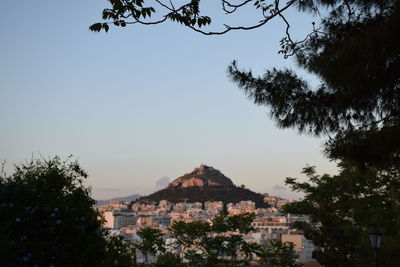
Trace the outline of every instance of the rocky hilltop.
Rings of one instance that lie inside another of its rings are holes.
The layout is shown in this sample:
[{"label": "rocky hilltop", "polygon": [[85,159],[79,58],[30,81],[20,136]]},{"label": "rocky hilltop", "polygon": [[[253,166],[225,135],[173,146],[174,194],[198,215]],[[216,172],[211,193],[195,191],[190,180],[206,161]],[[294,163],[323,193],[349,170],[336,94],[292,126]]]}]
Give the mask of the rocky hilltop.
[{"label": "rocky hilltop", "polygon": [[167,200],[175,203],[182,202],[196,202],[217,201],[221,201],[225,203],[236,203],[241,201],[250,200],[255,202],[257,207],[265,207],[262,195],[245,188],[235,186],[231,179],[227,177],[218,170],[212,167],[203,164],[191,172],[184,175],[172,181],[166,188],[144,197],[137,200],[137,202],[158,202],[161,200]]},{"label": "rocky hilltop", "polygon": [[196,168],[190,173],[184,175],[176,179],[169,184],[169,188],[175,187],[179,187],[184,188],[195,186],[200,187],[219,186],[228,187],[234,187],[233,182],[219,171],[211,167],[210,167],[203,164],[199,166],[201,167]]}]

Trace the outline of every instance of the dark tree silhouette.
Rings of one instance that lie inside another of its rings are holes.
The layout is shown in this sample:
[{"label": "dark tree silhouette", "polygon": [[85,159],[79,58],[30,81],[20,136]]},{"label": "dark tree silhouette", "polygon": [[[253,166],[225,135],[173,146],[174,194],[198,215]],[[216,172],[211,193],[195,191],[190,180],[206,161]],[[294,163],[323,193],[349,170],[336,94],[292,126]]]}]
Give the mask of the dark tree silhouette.
[{"label": "dark tree silhouette", "polygon": [[102,15],[103,23],[96,23],[89,27],[93,31],[109,30],[109,24],[114,24],[115,26],[124,27],[129,24],[155,25],[169,21],[177,22],[197,32],[207,35],[221,35],[231,31],[240,30],[251,30],[262,26],[275,17],[280,17],[285,10],[292,6],[296,6],[303,9],[311,7],[306,1],[292,0],[283,4],[278,0],[273,1],[257,0],[244,0],[237,3],[224,0],[220,1],[223,13],[228,14],[236,13],[245,6],[253,6],[259,14],[259,19],[248,26],[236,26],[224,24],[222,30],[209,31],[203,29],[212,23],[212,17],[205,15],[201,12],[201,0],[179,1],[169,1],[157,0],[153,1],[139,0],[107,0],[112,7],[104,9]]},{"label": "dark tree silhouette", "polygon": [[83,184],[87,175],[77,162],[61,161],[58,157],[48,160],[32,160],[25,164],[17,165],[14,174],[10,176],[0,173],[0,266],[126,266],[130,259],[127,249],[113,238],[108,238],[101,228],[100,214],[93,207],[96,201],[90,197],[90,189]]},{"label": "dark tree silhouette", "polygon": [[319,1],[321,5],[326,2],[331,2],[331,12],[323,19],[318,31],[313,32],[304,42],[293,44],[288,37],[283,43],[285,55],[293,55],[300,67],[320,78],[319,88],[312,88],[307,81],[297,75],[294,71],[286,69],[282,70],[274,69],[267,71],[263,76],[257,77],[250,72],[240,71],[235,61],[228,67],[229,75],[246,93],[255,104],[268,106],[271,112],[271,116],[281,128],[296,127],[301,133],[322,134],[331,135],[325,147],[325,152],[329,158],[349,161],[364,166],[389,166],[399,164],[400,141],[400,99],[400,39],[399,31],[400,19],[400,5],[398,1]]},{"label": "dark tree silhouette", "polygon": [[292,178],[287,178],[286,183],[294,190],[306,194],[303,200],[285,205],[284,209],[286,213],[297,214],[304,214],[309,216],[311,222],[296,222],[294,227],[303,230],[307,239],[312,240],[314,244],[320,248],[314,254],[318,261],[325,266],[330,267],[338,266],[339,261],[341,266],[370,266],[374,263],[373,254],[368,235],[370,229],[377,227],[384,233],[382,244],[379,253],[379,266],[398,266],[400,259],[400,249],[398,245],[400,241],[400,184],[399,180],[400,172],[397,167],[382,172],[372,168],[361,171],[353,166],[343,162],[340,166],[340,173],[336,175],[318,175],[313,167],[305,167],[302,172],[307,175],[309,182],[302,182]]}]

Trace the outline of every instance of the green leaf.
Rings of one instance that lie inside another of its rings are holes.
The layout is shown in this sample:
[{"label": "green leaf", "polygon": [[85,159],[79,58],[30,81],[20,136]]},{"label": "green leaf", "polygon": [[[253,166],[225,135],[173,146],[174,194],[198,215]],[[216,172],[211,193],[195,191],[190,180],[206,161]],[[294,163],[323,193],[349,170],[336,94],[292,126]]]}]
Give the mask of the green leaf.
[{"label": "green leaf", "polygon": [[108,32],[109,28],[109,25],[107,23],[103,23],[102,28],[106,31],[104,32]]},{"label": "green leaf", "polygon": [[96,23],[92,25],[89,27],[89,30],[95,32],[99,32],[102,28],[102,24],[100,23]]}]

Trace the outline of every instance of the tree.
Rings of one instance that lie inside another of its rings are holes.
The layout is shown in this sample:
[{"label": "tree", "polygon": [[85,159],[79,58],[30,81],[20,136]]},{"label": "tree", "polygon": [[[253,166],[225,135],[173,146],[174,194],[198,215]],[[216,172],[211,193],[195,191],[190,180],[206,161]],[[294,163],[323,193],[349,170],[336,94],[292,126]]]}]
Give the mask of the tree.
[{"label": "tree", "polygon": [[380,266],[397,266],[400,261],[400,250],[398,245],[400,241],[400,184],[399,180],[400,172],[397,167],[383,172],[373,168],[361,171],[356,167],[347,163],[341,163],[339,175],[331,176],[326,174],[321,176],[316,174],[314,167],[307,167],[303,169],[309,180],[308,182],[300,182],[293,178],[287,178],[286,183],[295,191],[303,192],[305,196],[303,200],[285,205],[284,210],[287,213],[308,215],[310,219],[309,223],[297,222],[293,227],[304,231],[305,237],[313,242],[319,249],[314,253],[314,257],[323,265],[329,267],[337,266],[339,261],[341,266],[370,266],[374,263],[372,251],[367,231],[377,226],[384,234],[382,245],[379,251]]},{"label": "tree", "polygon": [[237,252],[243,252],[249,259],[251,254],[255,253],[258,247],[246,242],[244,239],[243,235],[248,233],[254,230],[251,224],[255,217],[255,213],[245,213],[229,216],[226,211],[222,210],[219,215],[212,219],[212,226],[213,238],[210,238],[206,246],[208,250],[208,255],[215,256],[229,257],[230,261],[234,263],[237,261]]},{"label": "tree", "polygon": [[[250,213],[246,213],[230,216],[225,212],[222,211],[218,216],[214,217],[211,224],[207,222],[197,221],[190,222],[178,221],[173,222],[170,227],[170,236],[175,239],[175,245],[177,249],[182,248],[185,259],[188,260],[190,266],[196,266],[200,265],[213,266],[219,263],[232,264],[246,264],[256,255],[264,259],[272,253],[279,253],[273,257],[274,262],[278,262],[284,266],[298,266],[296,265],[284,265],[294,259],[294,253],[291,254],[293,246],[272,242],[270,247],[266,249],[259,245],[253,242],[245,242],[244,235],[254,230],[250,225],[256,215]],[[157,257],[156,266],[180,266],[180,257],[167,252],[165,253],[163,236],[158,229],[144,228],[137,233],[142,238],[142,242],[136,245],[145,257],[148,264],[149,262],[148,256],[163,252]],[[238,260],[239,254],[244,255],[245,260]]]},{"label": "tree", "polygon": [[259,246],[253,243],[247,243],[244,239],[243,235],[248,233],[253,230],[251,223],[254,219],[255,215],[251,213],[246,213],[229,216],[226,211],[221,211],[220,214],[212,219],[211,225],[207,222],[196,221],[187,223],[182,221],[176,221],[170,226],[171,236],[176,239],[176,245],[183,248],[185,257],[191,264],[202,264],[206,263],[211,265],[223,261],[233,263],[237,262],[237,253],[241,252],[245,254],[247,259],[251,259],[252,255],[255,254]]},{"label": "tree", "polygon": [[179,256],[176,255],[170,252],[168,252],[159,256],[158,257],[155,264],[156,267],[179,267],[183,266],[179,257]]},{"label": "tree", "polygon": [[114,24],[115,26],[124,27],[130,24],[155,25],[168,21],[173,21],[184,25],[197,32],[207,35],[219,35],[224,34],[230,31],[239,30],[250,30],[262,26],[272,19],[279,16],[282,12],[292,6],[296,6],[300,7],[304,6],[306,1],[292,0],[281,6],[279,1],[270,1],[273,3],[267,3],[263,0],[259,1],[247,0],[243,0],[240,4],[235,4],[225,0],[221,0],[222,7],[222,11],[227,14],[235,13],[239,9],[245,6],[254,5],[258,12],[261,20],[250,26],[231,26],[224,23],[224,29],[219,31],[206,31],[201,28],[211,24],[212,18],[201,13],[201,0],[188,0],[185,3],[159,0],[155,1],[137,0],[108,0],[112,8],[105,8],[102,13],[102,19],[106,21],[102,23],[96,23],[90,26],[90,30],[94,31],[109,30],[109,24]]},{"label": "tree", "polygon": [[[174,221],[170,227],[170,231],[171,237],[176,239],[175,245],[176,245],[178,249],[183,249],[185,257],[190,263],[199,263],[203,262],[204,255],[206,254],[206,249],[204,246],[204,240],[210,232],[211,230],[209,223],[200,221],[195,221],[186,223],[182,221]],[[202,254],[198,254],[201,250]]]},{"label": "tree", "polygon": [[296,261],[296,256],[294,252],[294,248],[293,243],[289,242],[283,242],[276,240],[270,240],[269,245],[261,250],[258,254],[262,261],[269,266],[299,267],[303,265]]},{"label": "tree", "polygon": [[141,238],[141,242],[137,245],[137,247],[141,252],[145,258],[145,262],[148,263],[150,262],[149,256],[156,256],[156,254],[160,252],[163,253],[165,252],[165,243],[162,232],[158,229],[150,228],[144,228],[140,230],[139,230],[137,234]]},{"label": "tree", "polygon": [[[33,159],[27,163],[16,166],[13,175],[9,176],[3,173],[0,176],[0,266],[67,266],[103,266],[107,261],[107,255],[106,250],[107,242],[101,229],[100,215],[93,207],[95,202],[90,196],[90,188],[83,185],[87,175],[77,162],[62,161],[57,157],[47,160]],[[115,266],[110,263],[106,266]]]},{"label": "tree", "polygon": [[237,232],[242,234],[246,234],[254,230],[251,224],[255,217],[255,213],[243,213],[229,216],[227,211],[222,210],[219,215],[215,216],[212,220],[212,231],[217,233],[230,232]]},{"label": "tree", "polygon": [[229,68],[230,77],[237,83],[256,104],[269,106],[273,118],[281,128],[294,127],[300,131],[318,135],[323,134],[333,135],[326,144],[325,151],[329,158],[344,160],[363,166],[378,166],[385,167],[399,164],[400,143],[396,137],[400,134],[400,78],[398,70],[400,65],[400,38],[398,34],[400,18],[400,3],[396,1],[370,1],[311,1],[330,6],[331,11],[322,21],[318,31],[314,31],[304,42],[293,44],[288,36],[283,43],[284,50],[287,55],[294,55],[299,66],[318,77],[321,83],[317,88],[313,89],[308,82],[290,70],[269,70],[261,77],[256,77],[250,72],[239,71],[235,61]]},{"label": "tree", "polygon": [[129,241],[124,239],[124,237],[120,235],[109,235],[105,238],[108,240],[106,247],[107,257],[106,266],[129,267],[133,266],[132,257],[133,259],[133,244]]},{"label": "tree", "polygon": [[245,261],[249,261],[252,260],[254,255],[260,255],[261,250],[262,252],[262,247],[258,244],[254,242],[243,242],[240,249],[241,251],[245,256]]}]

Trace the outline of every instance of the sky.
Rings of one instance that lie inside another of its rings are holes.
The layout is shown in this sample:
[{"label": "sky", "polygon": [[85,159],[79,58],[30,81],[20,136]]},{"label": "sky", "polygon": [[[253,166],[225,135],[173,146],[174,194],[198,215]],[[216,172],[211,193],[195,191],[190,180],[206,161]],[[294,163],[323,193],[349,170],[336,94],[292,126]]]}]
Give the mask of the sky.
[{"label": "sky", "polygon": [[[154,191],[160,178],[167,177],[174,179],[191,171],[202,163],[218,169],[238,185],[243,184],[257,192],[267,192],[285,197],[299,197],[283,186],[285,177],[301,177],[300,170],[307,165],[315,165],[319,173],[336,173],[336,166],[321,154],[324,138],[301,135],[294,129],[279,129],[269,117],[268,108],[256,106],[227,77],[227,67],[232,60],[238,60],[240,66],[259,74],[270,68],[293,68],[314,84],[318,83],[317,79],[299,70],[292,59],[285,59],[277,53],[285,28],[281,21],[274,21],[259,29],[243,32],[234,32],[221,36],[204,36],[171,22],[156,26],[129,26],[125,28],[112,27],[107,34],[89,32],[88,27],[99,20],[102,9],[108,7],[106,1],[92,0],[80,1],[39,0],[35,1],[0,1],[0,10],[6,11],[0,17],[0,161],[6,161],[6,171],[12,172],[13,165],[34,157],[73,156],[89,174],[87,184],[93,188],[93,198],[104,199],[132,194],[147,194]],[[313,17],[290,9],[288,13],[294,36],[300,38],[310,30]],[[226,17],[216,12],[219,6],[207,7],[215,18],[217,30],[226,18],[231,24],[250,23],[257,17],[247,9],[238,17]]]}]

